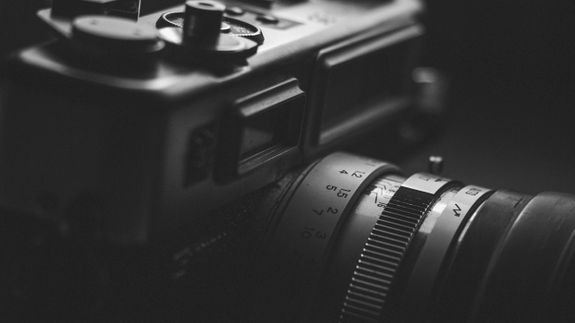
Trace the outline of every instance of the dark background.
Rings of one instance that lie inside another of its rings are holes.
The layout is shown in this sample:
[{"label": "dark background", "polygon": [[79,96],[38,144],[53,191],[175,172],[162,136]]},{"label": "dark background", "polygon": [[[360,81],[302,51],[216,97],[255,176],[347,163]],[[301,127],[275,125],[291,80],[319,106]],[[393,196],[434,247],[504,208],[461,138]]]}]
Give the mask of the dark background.
[{"label": "dark background", "polygon": [[451,81],[451,100],[445,130],[434,142],[406,159],[401,165],[412,171],[425,167],[427,154],[440,154],[446,160],[445,175],[470,183],[507,188],[532,193],[548,190],[575,193],[575,0],[487,1],[455,1],[428,1],[428,36],[425,54],[425,62],[446,72]]},{"label": "dark background", "polygon": [[[431,154],[442,155],[446,161],[444,175],[468,182],[493,187],[502,187],[530,193],[548,190],[575,193],[575,47],[575,0],[488,1],[429,0],[425,17],[428,33],[424,54],[424,64],[441,68],[450,81],[451,86],[449,110],[445,117],[445,125],[439,135],[424,146],[395,161],[410,172],[425,169],[427,156]],[[34,16],[35,8],[44,6],[50,1],[38,0],[0,0],[0,55],[4,55],[14,49],[49,37],[47,30],[37,23]],[[158,1],[144,0],[144,7],[154,6]]]}]

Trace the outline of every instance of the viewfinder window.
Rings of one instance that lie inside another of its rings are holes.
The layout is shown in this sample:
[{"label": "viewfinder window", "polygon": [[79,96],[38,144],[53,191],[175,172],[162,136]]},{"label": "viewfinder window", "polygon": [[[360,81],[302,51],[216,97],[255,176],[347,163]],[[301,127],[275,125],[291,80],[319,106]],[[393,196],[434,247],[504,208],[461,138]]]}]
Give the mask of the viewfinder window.
[{"label": "viewfinder window", "polygon": [[273,147],[290,146],[289,129],[289,111],[290,113],[289,101],[286,106],[282,107],[271,108],[246,119],[240,149],[240,159],[244,160],[257,155]]},{"label": "viewfinder window", "polygon": [[300,139],[305,101],[305,93],[299,88],[297,79],[290,79],[236,101],[232,113],[223,120],[219,142],[220,155],[218,169],[219,178],[226,181],[234,178],[273,162],[298,149]]}]

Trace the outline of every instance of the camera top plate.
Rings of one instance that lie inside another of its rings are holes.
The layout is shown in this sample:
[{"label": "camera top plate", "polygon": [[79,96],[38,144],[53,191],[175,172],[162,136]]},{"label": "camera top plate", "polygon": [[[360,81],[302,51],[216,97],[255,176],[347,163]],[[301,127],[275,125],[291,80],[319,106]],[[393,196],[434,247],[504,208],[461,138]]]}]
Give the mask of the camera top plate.
[{"label": "camera top plate", "polygon": [[[199,61],[182,62],[170,59],[168,55],[149,61],[150,69],[145,72],[141,69],[137,72],[101,68],[88,65],[76,64],[69,59],[75,54],[63,53],[57,44],[35,47],[20,52],[17,59],[25,65],[68,79],[72,79],[77,83],[87,83],[91,86],[101,86],[114,89],[141,92],[169,100],[191,96],[217,86],[223,82],[235,81],[240,82],[251,73],[260,71],[264,73],[306,55],[314,57],[321,48],[360,34],[380,33],[384,30],[393,30],[408,24],[421,9],[421,4],[415,0],[399,0],[387,3],[368,1],[341,2],[323,1],[311,1],[293,4],[277,4],[270,11],[242,3],[226,1],[227,8],[241,8],[242,15],[235,13],[225,15],[244,20],[258,25],[265,36],[265,41],[258,49],[258,53],[250,58],[246,66],[235,66],[224,71]],[[71,27],[61,18],[52,18],[50,8],[38,12],[39,17],[61,32],[70,32]],[[166,10],[140,17],[138,24],[154,26],[166,11],[182,11],[182,6],[177,6]],[[281,28],[271,20],[265,20],[263,17],[278,17],[280,21],[292,22]]]},{"label": "camera top plate", "polygon": [[[181,30],[194,41],[168,46],[163,50],[144,54],[117,54],[106,45],[95,51],[73,39],[72,18],[54,18],[49,10],[40,11],[39,16],[60,30],[60,40],[26,49],[16,54],[8,71],[12,89],[8,91],[3,138],[11,138],[0,149],[16,163],[0,166],[0,176],[7,190],[0,190],[0,197],[6,202],[26,210],[41,192],[48,192],[64,206],[82,204],[86,195],[105,201],[110,208],[106,220],[110,227],[102,229],[107,240],[125,243],[140,243],[158,239],[175,240],[187,237],[187,228],[202,228],[215,209],[273,182],[298,165],[352,141],[409,111],[413,106],[410,77],[422,30],[417,17],[422,5],[417,0],[375,1],[336,1],[318,0],[294,3],[279,3],[268,10],[228,0],[222,16],[242,20],[261,29],[266,39],[243,65],[225,65],[194,57],[193,46],[215,47],[223,37],[196,37],[192,31]],[[136,26],[156,31],[156,22],[166,12],[186,12],[180,5],[140,17],[138,21],[123,20],[121,24],[136,32]],[[97,47],[102,39],[90,29],[88,40]],[[212,31],[222,26],[206,21]],[[20,162],[42,160],[41,164]],[[191,50],[189,58],[181,49]],[[103,37],[107,44],[110,35]]]}]

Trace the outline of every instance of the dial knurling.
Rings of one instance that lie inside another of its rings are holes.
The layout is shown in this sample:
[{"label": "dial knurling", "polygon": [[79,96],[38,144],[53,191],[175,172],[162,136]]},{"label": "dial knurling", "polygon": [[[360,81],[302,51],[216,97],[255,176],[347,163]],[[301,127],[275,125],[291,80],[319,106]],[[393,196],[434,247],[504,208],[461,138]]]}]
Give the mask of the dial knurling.
[{"label": "dial knurling", "polygon": [[339,322],[362,321],[378,321],[386,317],[386,306],[393,283],[404,256],[427,211],[434,199],[434,195],[404,187],[400,187],[385,207],[372,230],[359,258],[342,305]]}]

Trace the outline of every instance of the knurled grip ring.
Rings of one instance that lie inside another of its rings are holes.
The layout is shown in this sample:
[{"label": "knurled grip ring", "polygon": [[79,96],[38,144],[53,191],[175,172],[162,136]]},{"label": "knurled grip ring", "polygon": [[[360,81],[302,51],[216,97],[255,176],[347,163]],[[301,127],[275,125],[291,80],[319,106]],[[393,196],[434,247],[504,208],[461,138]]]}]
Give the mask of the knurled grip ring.
[{"label": "knurled grip ring", "polygon": [[378,321],[387,316],[386,307],[393,284],[403,259],[413,238],[431,206],[450,181],[433,175],[423,174],[415,174],[405,181],[387,204],[372,230],[358,260],[342,305],[339,321],[344,322],[361,320],[366,321]]}]

